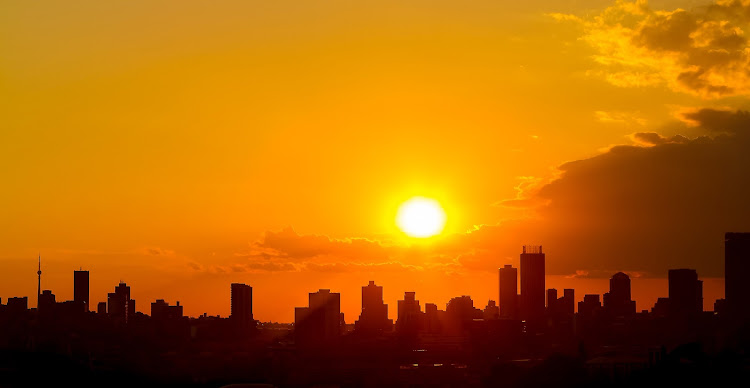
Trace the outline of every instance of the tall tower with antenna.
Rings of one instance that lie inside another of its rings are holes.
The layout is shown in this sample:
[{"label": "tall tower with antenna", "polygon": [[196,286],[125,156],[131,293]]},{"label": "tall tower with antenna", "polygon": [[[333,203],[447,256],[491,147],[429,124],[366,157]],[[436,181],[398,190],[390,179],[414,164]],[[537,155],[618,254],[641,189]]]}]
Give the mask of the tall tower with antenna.
[{"label": "tall tower with antenna", "polygon": [[37,303],[37,308],[39,308],[39,297],[41,294],[41,273],[42,275],[41,266],[41,258],[39,253],[38,262],[38,269],[37,273],[38,277],[38,284]]}]

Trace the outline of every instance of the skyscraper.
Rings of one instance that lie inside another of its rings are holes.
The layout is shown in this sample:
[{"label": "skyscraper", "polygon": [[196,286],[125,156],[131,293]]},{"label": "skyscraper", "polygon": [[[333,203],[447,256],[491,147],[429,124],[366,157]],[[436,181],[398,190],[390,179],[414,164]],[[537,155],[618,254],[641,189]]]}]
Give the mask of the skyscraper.
[{"label": "skyscraper", "polygon": [[750,321],[750,311],[747,307],[750,302],[750,286],[746,283],[750,277],[750,233],[725,233],[725,295],[727,312],[735,319],[746,321]]},{"label": "skyscraper", "polygon": [[575,289],[563,289],[563,297],[558,300],[561,311],[566,314],[571,315],[575,313]]},{"label": "skyscraper", "polygon": [[415,334],[422,327],[423,319],[423,314],[421,310],[421,306],[419,300],[416,300],[415,292],[405,292],[404,299],[398,301],[398,316],[396,324],[396,330],[401,333],[410,334]]},{"label": "skyscraper", "polygon": [[392,330],[393,321],[388,318],[388,305],[383,303],[383,287],[375,285],[375,281],[369,281],[368,285],[362,287],[362,311],[360,317],[355,323],[355,329],[362,332],[372,333]]},{"label": "skyscraper", "polygon": [[253,327],[255,322],[253,317],[252,294],[252,287],[241,283],[231,283],[231,311],[230,320],[234,323],[236,328],[248,328]]},{"label": "skyscraper", "polygon": [[669,293],[669,315],[678,318],[686,319],[703,311],[702,281],[698,280],[697,270],[692,269],[671,269],[668,271]]},{"label": "skyscraper", "polygon": [[500,317],[508,319],[518,319],[518,280],[517,269],[509,265],[505,265],[504,267],[499,269],[499,298],[498,300],[500,312]]},{"label": "skyscraper", "polygon": [[557,301],[557,289],[551,288],[553,289],[547,289],[546,293],[547,307],[547,311],[550,312],[554,312],[555,310],[555,305]]},{"label": "skyscraper", "polygon": [[604,294],[603,300],[604,310],[607,315],[611,317],[624,317],[634,315],[636,311],[636,302],[631,300],[631,281],[628,275],[622,272],[618,272],[611,277],[610,282],[610,291]]},{"label": "skyscraper", "polygon": [[542,251],[542,246],[523,246],[523,252],[520,257],[521,283],[520,308],[521,306],[521,319],[528,321],[537,321],[544,318],[545,310],[545,255]]},{"label": "skyscraper", "polygon": [[90,294],[89,287],[89,271],[78,270],[80,271],[74,271],[74,302],[83,306],[84,311],[89,312],[89,298]]},{"label": "skyscraper", "polygon": [[124,323],[128,323],[135,314],[135,301],[130,298],[130,287],[123,282],[120,282],[113,293],[108,293],[107,306],[108,316],[114,320]]},{"label": "skyscraper", "polygon": [[333,293],[328,289],[321,289],[315,293],[309,293],[309,307],[295,307],[295,340],[297,345],[301,347],[311,347],[324,346],[337,340],[341,332],[342,316],[340,309],[340,293]]}]

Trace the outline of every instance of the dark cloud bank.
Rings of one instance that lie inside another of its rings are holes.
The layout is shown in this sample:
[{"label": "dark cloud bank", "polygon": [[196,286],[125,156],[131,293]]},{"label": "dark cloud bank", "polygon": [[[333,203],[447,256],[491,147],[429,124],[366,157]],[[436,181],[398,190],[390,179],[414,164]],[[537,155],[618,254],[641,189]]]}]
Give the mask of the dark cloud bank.
[{"label": "dark cloud bank", "polygon": [[705,109],[685,114],[684,118],[704,129],[707,136],[691,139],[680,136],[666,138],[654,133],[636,133],[633,140],[650,146],[617,146],[599,156],[562,165],[563,177],[541,188],[536,195],[550,202],[539,210],[539,214],[550,223],[546,238],[565,249],[562,260],[549,262],[553,272],[565,272],[574,269],[621,269],[646,272],[657,276],[664,275],[669,268],[686,267],[697,268],[703,276],[723,276],[723,234],[728,231],[750,231],[750,115],[746,112],[734,112]]}]

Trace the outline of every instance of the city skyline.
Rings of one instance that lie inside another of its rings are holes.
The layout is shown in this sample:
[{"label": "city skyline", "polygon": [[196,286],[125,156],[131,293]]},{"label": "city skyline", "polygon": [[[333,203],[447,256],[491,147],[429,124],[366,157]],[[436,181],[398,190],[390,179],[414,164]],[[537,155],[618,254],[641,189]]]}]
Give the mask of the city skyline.
[{"label": "city skyline", "polygon": [[750,41],[750,0],[272,0],[79,0],[75,2],[0,1],[0,386],[214,387],[462,388],[727,386],[750,378]]},{"label": "city skyline", "polygon": [[[505,319],[511,318],[516,319],[535,319],[544,314],[546,310],[551,308],[550,300],[551,294],[558,302],[569,298],[571,302],[571,311],[578,312],[579,307],[589,295],[598,295],[601,305],[606,306],[609,294],[613,292],[620,292],[610,298],[618,303],[625,303],[619,301],[627,301],[633,305],[624,308],[634,314],[641,311],[652,311],[660,299],[664,299],[664,295],[657,295],[655,303],[650,306],[641,306],[636,309],[636,300],[630,301],[632,291],[631,284],[631,278],[623,272],[616,272],[608,281],[608,291],[594,294],[580,291],[575,299],[575,288],[565,288],[558,299],[557,289],[553,287],[545,287],[544,278],[540,284],[538,280],[525,280],[530,291],[532,287],[539,288],[527,293],[534,296],[523,298],[521,277],[546,277],[544,270],[546,258],[541,246],[535,246],[523,245],[520,262],[535,260],[534,264],[526,264],[528,269],[525,273],[509,264],[505,264],[498,270],[500,275],[499,280],[495,285],[496,290],[500,290],[494,297],[487,300],[499,308],[499,317]],[[224,316],[231,318],[235,314],[231,312],[237,310],[235,322],[244,322],[240,326],[247,326],[250,321],[264,321],[254,319],[253,302],[253,286],[232,282],[230,296],[230,313]],[[135,301],[130,296],[130,286],[121,280],[113,293],[108,293],[106,298],[94,311],[100,310],[103,302],[105,313],[112,314],[108,307],[113,300],[120,300],[120,304],[125,303],[124,307],[117,307],[125,315],[120,319],[127,320],[125,311],[130,311],[131,315],[136,312],[146,313],[154,310],[154,305],[162,306],[169,306],[169,302],[161,297],[150,302],[150,310],[146,307],[139,309],[127,306],[128,299],[131,303]],[[676,284],[682,284],[675,287],[684,287],[685,281],[690,281],[690,275],[700,283],[699,290],[701,298],[694,306],[700,306],[701,311],[713,311],[716,301],[723,298],[723,291],[720,298],[713,299],[704,297],[703,290],[703,280],[698,280],[699,276],[694,269],[669,269],[668,285],[668,296],[672,296],[675,291],[671,288]],[[89,271],[80,268],[74,271],[73,285],[74,291],[73,301],[83,306],[86,311],[90,311],[89,292]],[[362,286],[362,297],[359,311],[364,312],[366,303],[365,296],[365,290],[376,287],[376,299],[383,301],[383,285],[376,286],[374,280],[369,280],[367,286]],[[52,304],[59,295],[53,290],[41,287],[41,254],[38,258],[37,285],[44,294],[51,296]],[[505,280],[516,285],[516,290],[513,294],[512,306],[507,305],[509,298],[502,295],[504,291],[503,286]],[[384,311],[387,319],[393,322],[399,315],[399,309],[388,311],[386,302]],[[748,233],[727,233],[727,244],[731,245],[732,237],[740,242]],[[626,291],[618,291],[623,286],[617,286],[616,280],[619,276],[623,276],[627,282]],[[528,305],[539,305],[539,310],[535,315],[524,311],[529,309]],[[195,318],[202,315],[223,316],[220,314],[210,314],[204,312],[194,315],[184,315]],[[176,304],[180,311],[179,315],[183,317],[184,301],[182,306],[178,298]],[[341,294],[336,292],[338,309],[341,312]],[[33,297],[13,295],[5,298],[22,297],[32,301]],[[416,291],[403,291],[408,295],[417,295]],[[296,321],[298,313],[294,313],[293,318],[290,322]],[[445,302],[446,308],[455,295]],[[349,324],[355,324],[354,319],[348,321],[344,320]],[[728,256],[744,254],[730,252]],[[267,322],[286,322],[284,321],[264,320]],[[318,290],[330,292],[326,287]],[[471,298],[476,302],[482,299]],[[435,304],[433,300],[426,304]],[[681,280],[673,280],[673,276]],[[686,275],[688,280],[682,280]],[[571,297],[567,295],[571,290]],[[148,306],[148,302],[141,305]],[[29,304],[29,308],[36,307]],[[724,281],[720,285],[725,286]],[[468,297],[472,295],[462,294]],[[362,315],[358,314],[360,320]],[[399,305],[402,300],[398,300]],[[742,272],[741,268],[738,272]]]},{"label": "city skyline", "polygon": [[[121,281],[94,312],[88,311],[89,271],[74,270],[75,300],[62,302],[47,288],[37,295],[37,308],[29,308],[29,297],[13,297],[0,304],[0,362],[6,364],[3,383],[28,384],[54,380],[93,384],[169,383],[194,386],[209,386],[228,381],[264,382],[270,387],[314,386],[321,381],[357,386],[386,386],[399,385],[467,387],[501,386],[520,387],[536,381],[576,386],[607,385],[627,386],[660,385],[679,380],[723,385],[747,377],[743,365],[750,324],[747,286],[737,281],[750,277],[750,233],[725,233],[725,266],[732,271],[726,284],[728,298],[716,300],[712,311],[703,311],[703,282],[695,269],[679,268],[668,271],[668,296],[659,298],[651,309],[636,310],[630,276],[620,271],[609,278],[609,291],[603,294],[585,294],[576,307],[576,289],[545,288],[546,253],[541,246],[523,245],[520,254],[520,271],[507,264],[498,270],[498,303],[490,299],[484,308],[467,294],[452,297],[444,308],[420,298],[415,291],[405,291],[396,306],[397,320],[389,319],[383,288],[371,280],[361,288],[361,314],[353,324],[341,310],[341,293],[325,288],[309,293],[306,305],[294,307],[294,323],[261,322],[255,319],[252,285],[230,283],[231,316],[187,317],[179,300],[173,305],[161,298],[150,303],[150,315],[136,311],[137,301],[132,298],[131,287]],[[44,370],[57,367],[63,372],[28,375],[21,371],[31,364]],[[38,286],[42,271],[38,259]]]}]

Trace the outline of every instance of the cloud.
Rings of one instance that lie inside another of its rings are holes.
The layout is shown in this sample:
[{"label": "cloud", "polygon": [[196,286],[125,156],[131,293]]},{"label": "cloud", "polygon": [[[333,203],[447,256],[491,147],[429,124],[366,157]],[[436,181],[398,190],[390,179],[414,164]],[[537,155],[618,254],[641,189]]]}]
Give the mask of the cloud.
[{"label": "cloud", "polygon": [[647,125],[647,121],[641,117],[639,117],[637,113],[626,112],[616,111],[595,111],[595,116],[597,120],[603,123],[612,124],[636,125],[643,126]]},{"label": "cloud", "polygon": [[682,112],[682,120],[693,126],[698,126],[711,132],[718,133],[740,134],[745,135],[748,130],[748,123],[750,123],[750,113],[743,111],[734,111],[727,109],[717,110],[719,109],[700,109],[696,110]]},{"label": "cloud", "polygon": [[175,256],[175,252],[172,250],[162,248],[158,247],[145,247],[147,248],[142,248],[141,253],[148,256],[162,256],[162,257],[166,256],[170,257]]},{"label": "cloud", "polygon": [[[450,273],[472,270],[494,271],[497,267],[490,258],[494,250],[494,244],[487,239],[485,226],[472,231],[446,236],[427,245],[398,243],[360,238],[336,239],[320,235],[300,235],[289,226],[278,231],[268,231],[258,240],[250,244],[248,250],[234,254],[235,262],[229,265],[213,266],[206,269],[211,272],[229,273],[234,272],[267,272],[290,271],[341,272],[378,272],[411,271],[415,272],[435,270]],[[236,258],[245,260],[236,264]]]},{"label": "cloud", "polygon": [[657,133],[653,132],[640,132],[631,135],[631,139],[636,143],[640,145],[646,146],[650,146],[674,143],[675,144],[682,144],[686,143],[690,141],[689,139],[681,135],[677,135],[670,137],[665,137]]},{"label": "cloud", "polygon": [[245,254],[251,256],[279,257],[297,260],[313,259],[324,257],[335,257],[352,261],[383,261],[388,259],[389,255],[386,247],[379,242],[362,238],[335,239],[320,235],[301,235],[297,233],[289,226],[279,231],[267,231],[261,239],[251,244],[251,251]]},{"label": "cloud", "polygon": [[406,265],[396,262],[385,262],[381,263],[328,263],[324,264],[310,263],[306,264],[305,269],[310,271],[339,273],[344,272],[367,272],[371,271],[386,272],[419,271],[425,270],[423,267],[411,265]]},{"label": "cloud", "polygon": [[669,11],[652,9],[646,0],[631,2],[619,0],[596,16],[582,18],[571,15],[553,14],[554,19],[581,24],[584,30],[583,40],[596,50],[594,60],[603,66],[606,70],[589,72],[600,76],[616,86],[627,87],[653,86],[663,84],[675,90],[707,98],[750,94],[750,48],[746,35],[750,22],[750,0],[721,0],[704,7],[689,10],[677,9]]}]

